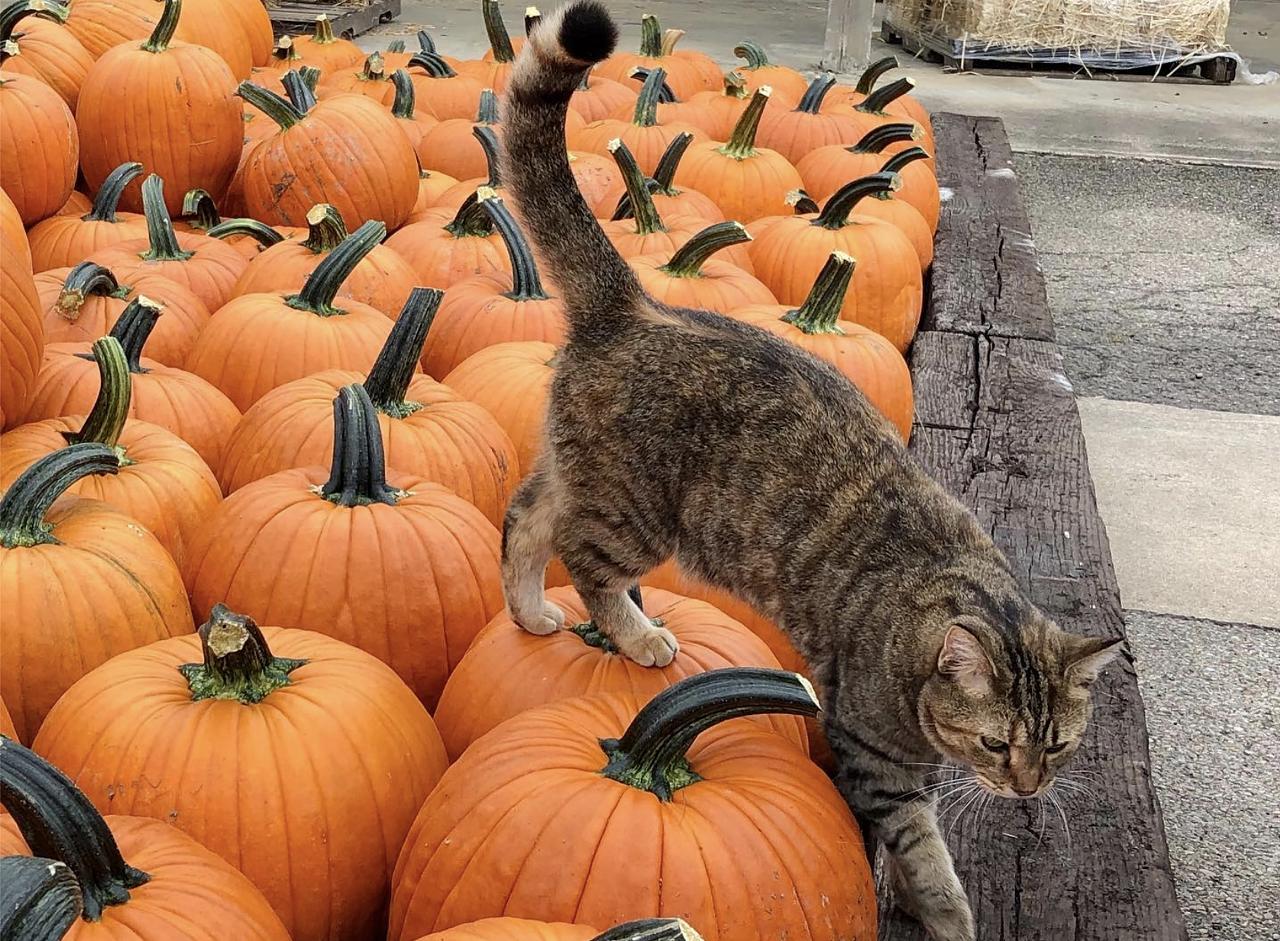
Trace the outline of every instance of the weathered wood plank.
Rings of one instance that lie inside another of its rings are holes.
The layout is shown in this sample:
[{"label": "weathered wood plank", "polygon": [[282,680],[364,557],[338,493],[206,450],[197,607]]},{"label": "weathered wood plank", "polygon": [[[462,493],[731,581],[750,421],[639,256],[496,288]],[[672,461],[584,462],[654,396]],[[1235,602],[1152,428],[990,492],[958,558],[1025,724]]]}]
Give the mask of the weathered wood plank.
[{"label": "weathered wood plank", "polygon": [[870,42],[873,28],[875,0],[829,0],[828,16],[824,38],[823,68],[837,72],[862,71],[870,61]]}]

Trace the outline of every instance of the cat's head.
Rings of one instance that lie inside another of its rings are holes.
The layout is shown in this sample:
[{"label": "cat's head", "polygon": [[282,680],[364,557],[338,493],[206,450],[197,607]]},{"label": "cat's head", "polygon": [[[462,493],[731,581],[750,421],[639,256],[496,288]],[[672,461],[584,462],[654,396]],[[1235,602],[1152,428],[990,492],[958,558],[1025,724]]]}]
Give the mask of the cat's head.
[{"label": "cat's head", "polygon": [[1033,608],[1023,612],[1023,624],[998,628],[978,617],[952,617],[942,633],[942,642],[918,703],[920,724],[931,744],[953,763],[971,770],[980,783],[1001,797],[1026,798],[1042,794],[1081,744],[1091,713],[1090,687],[1104,666],[1119,652],[1121,641],[1082,637],[1063,631]]}]

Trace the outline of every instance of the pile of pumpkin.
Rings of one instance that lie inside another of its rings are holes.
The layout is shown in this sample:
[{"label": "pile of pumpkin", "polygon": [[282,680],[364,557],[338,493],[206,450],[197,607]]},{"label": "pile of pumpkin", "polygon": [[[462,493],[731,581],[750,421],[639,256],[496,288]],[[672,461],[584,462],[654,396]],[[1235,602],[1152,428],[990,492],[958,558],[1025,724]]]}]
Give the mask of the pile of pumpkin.
[{"label": "pile of pumpkin", "polygon": [[[718,939],[874,937],[875,895],[855,824],[827,777],[808,757],[816,698],[786,637],[748,606],[662,566],[633,597],[682,644],[669,668],[641,668],[610,651],[557,563],[548,571],[549,598],[566,610],[572,629],[534,638],[503,613],[499,527],[509,495],[538,458],[542,414],[564,328],[553,271],[540,271],[496,168],[500,97],[516,53],[494,0],[482,2],[492,48],[481,60],[456,61],[420,32],[416,54],[397,46],[367,56],[319,18],[314,33],[276,42],[260,0],[18,0],[0,10],[0,356],[0,697],[4,918],[67,918],[73,936],[254,938],[544,941]],[[734,51],[745,63],[728,74],[645,16],[639,54],[619,53],[600,65],[572,98],[566,142],[582,194],[611,240],[655,296],[756,323],[833,362],[906,438],[911,428],[911,380],[902,355],[915,333],[939,210],[929,123],[905,79],[876,86],[893,61],[875,64],[854,87],[775,65],[751,42]],[[26,868],[26,852],[55,862]]]}]

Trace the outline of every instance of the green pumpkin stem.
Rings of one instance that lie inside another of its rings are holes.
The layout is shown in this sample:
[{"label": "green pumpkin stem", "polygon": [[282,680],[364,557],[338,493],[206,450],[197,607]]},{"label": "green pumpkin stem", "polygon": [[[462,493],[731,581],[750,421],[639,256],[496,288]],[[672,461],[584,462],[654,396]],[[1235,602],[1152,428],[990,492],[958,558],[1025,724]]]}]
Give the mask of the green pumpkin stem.
[{"label": "green pumpkin stem", "polygon": [[48,859],[17,855],[0,858],[0,938],[22,941],[59,941],[65,937],[80,915],[83,904],[82,893],[73,873],[65,864]]},{"label": "green pumpkin stem", "polygon": [[30,750],[7,737],[0,738],[0,799],[12,816],[34,856],[52,859],[65,864],[73,873],[82,891],[82,919],[91,922],[100,921],[105,907],[127,903],[130,897],[129,891],[150,881],[151,875],[126,864],[106,822],[85,795],[60,771]]},{"label": "green pumpkin stem", "polygon": [[239,97],[277,123],[281,130],[287,130],[303,120],[305,113],[297,108],[292,102],[269,90],[256,85],[246,80],[239,84],[237,93]]},{"label": "green pumpkin stem", "polygon": [[443,292],[433,288],[415,287],[401,311],[363,384],[375,408],[381,413],[402,419],[421,408],[419,404],[406,401],[407,391],[417,369],[423,346],[443,296]]},{"label": "green pumpkin stem", "polygon": [[426,30],[419,30],[416,35],[421,52],[434,55],[438,55],[438,50],[433,38]]},{"label": "green pumpkin stem", "polygon": [[826,73],[815,78],[809,85],[795,110],[815,115],[819,113],[823,100],[836,83],[833,73]]},{"label": "green pumpkin stem", "polygon": [[922,129],[917,124],[906,122],[894,122],[879,125],[871,129],[853,146],[845,149],[852,153],[881,153],[886,146],[895,143],[923,139]]},{"label": "green pumpkin stem", "polygon": [[639,55],[646,58],[660,58],[663,54],[662,46],[663,40],[663,34],[657,17],[650,14],[643,14],[641,21],[641,39]]},{"label": "green pumpkin stem", "polygon": [[222,220],[213,197],[206,190],[195,188],[187,192],[184,196],[182,208],[182,216],[185,221],[194,228],[206,233],[212,228],[218,225]]},{"label": "green pumpkin stem", "polygon": [[[657,100],[659,104],[666,103],[678,103],[678,99],[668,83],[664,80],[659,87]],[[648,77],[651,70],[648,67],[638,66],[631,70],[628,77],[643,83]]]},{"label": "green pumpkin stem", "polygon": [[478,107],[476,123],[480,124],[491,125],[497,124],[499,120],[498,98],[492,89],[485,88],[481,93]]},{"label": "green pumpkin stem", "polygon": [[278,62],[286,62],[304,61],[304,57],[296,50],[292,38],[286,35],[279,39],[273,48],[272,53],[272,58]]},{"label": "green pumpkin stem", "polygon": [[751,158],[756,155],[755,142],[760,120],[773,90],[767,85],[757,89],[735,125],[727,143],[718,149],[719,153],[739,161]]},{"label": "green pumpkin stem", "polygon": [[[140,363],[143,349],[163,311],[163,306],[144,296],[140,295],[128,303],[108,335],[116,339],[122,349],[130,374],[142,374],[148,372]],[[89,353],[89,358],[96,359],[96,355]]]},{"label": "green pumpkin stem", "polygon": [[838,230],[848,224],[848,217],[858,201],[881,193],[895,191],[901,187],[901,178],[894,172],[881,172],[856,179],[846,184],[834,193],[811,224],[834,230]]},{"label": "green pumpkin stem", "polygon": [[68,7],[53,0],[16,0],[0,9],[0,43],[9,41],[21,20],[29,16],[35,16],[59,23],[65,23],[69,13]]},{"label": "green pumpkin stem", "polygon": [[223,221],[205,230],[204,234],[214,238],[223,239],[238,235],[245,235],[254,239],[265,249],[286,240],[284,236],[278,231],[266,224],[257,220],[248,218],[237,218]]},{"label": "green pumpkin stem", "polygon": [[299,293],[285,298],[286,304],[295,309],[310,311],[320,316],[342,315],[346,312],[334,306],[334,300],[341,285],[365,256],[382,241],[386,234],[386,225],[379,221],[371,220],[365,223],[325,257],[310,274]]},{"label": "green pumpkin stem", "polygon": [[495,0],[482,0],[482,16],[489,44],[494,56],[494,61],[500,63],[512,63],[515,59],[515,52],[508,32],[502,17],[499,3]]},{"label": "green pumpkin stem", "polygon": [[489,214],[506,247],[512,265],[513,275],[513,290],[503,295],[517,301],[545,300],[549,298],[541,282],[539,273],[531,248],[510,211],[492,189],[482,186],[477,193],[477,199]]},{"label": "green pumpkin stem", "polygon": [[395,505],[401,494],[386,483],[383,445],[377,411],[363,385],[351,384],[340,390],[334,403],[335,429],[333,459],[330,477],[320,490],[324,498],[341,506],[350,507],[380,503]]},{"label": "green pumpkin stem", "polygon": [[63,284],[54,307],[58,315],[69,322],[74,322],[78,319],[83,305],[89,296],[112,296],[121,297],[129,292],[127,288],[121,288],[114,275],[109,269],[90,261],[84,261],[72,268]]},{"label": "green pumpkin stem", "polygon": [[308,113],[317,105],[317,99],[314,92],[319,76],[319,70],[316,70],[316,81],[310,80],[306,70],[311,67],[305,66],[300,69],[287,72],[281,77],[281,82],[290,101],[303,116]]},{"label": "green pumpkin stem", "polygon": [[880,115],[884,113],[884,108],[898,98],[910,92],[915,86],[914,80],[908,77],[898,80],[873,91],[861,102],[854,107],[856,111]]},{"label": "green pumpkin stem", "polygon": [[658,185],[658,191],[667,196],[677,196],[678,192],[673,185],[674,176],[684,155],[694,138],[690,132],[682,132],[671,141],[660,158],[652,178]]},{"label": "green pumpkin stem", "polygon": [[300,244],[315,254],[324,254],[332,252],[351,236],[340,213],[332,204],[322,203],[314,206],[307,212],[308,235]]},{"label": "green pumpkin stem", "polygon": [[820,205],[804,189],[787,192],[784,202],[792,208],[794,213],[798,215],[820,212]]},{"label": "green pumpkin stem", "polygon": [[385,52],[392,54],[402,54],[406,52],[406,42],[402,39],[398,39],[390,42]]},{"label": "green pumpkin stem", "polygon": [[495,189],[501,185],[500,168],[500,146],[496,134],[490,126],[477,124],[472,127],[473,136],[477,139],[485,155],[488,178],[485,185]]},{"label": "green pumpkin stem", "polygon": [[380,52],[374,50],[366,59],[361,70],[358,74],[361,79],[367,81],[385,81],[386,77],[384,73],[384,61]]},{"label": "green pumpkin stem", "polygon": [[208,699],[237,701],[246,706],[259,703],[276,690],[292,683],[288,675],[308,661],[275,657],[257,625],[250,617],[236,614],[219,602],[212,609],[208,620],[198,628],[203,654],[203,662],[179,665],[178,670],[187,681],[193,702]]},{"label": "green pumpkin stem", "polygon": [[900,66],[895,56],[890,55],[869,64],[858,80],[855,90],[864,97],[870,95],[879,79],[889,71]]},{"label": "green pumpkin stem", "polygon": [[700,935],[684,920],[677,918],[648,918],[623,923],[596,936],[592,941],[703,941]]},{"label": "green pumpkin stem", "polygon": [[163,182],[158,175],[152,174],[143,181],[141,189],[144,214],[148,231],[149,250],[139,256],[148,261],[183,261],[192,257],[196,252],[183,250],[180,246],[164,199]]},{"label": "green pumpkin stem", "polygon": [[715,670],[686,678],[655,696],[638,714],[621,738],[601,740],[601,747],[608,760],[601,774],[628,786],[650,792],[663,801],[670,801],[675,791],[702,779],[690,767],[686,754],[699,734],[725,721],[743,716],[777,713],[815,717],[820,707],[812,687],[802,676],[784,671],[750,667],[738,667]]},{"label": "green pumpkin stem", "polygon": [[733,245],[751,241],[751,237],[744,226],[734,220],[712,224],[696,234],[678,250],[661,270],[674,278],[701,278],[701,266],[715,253]]},{"label": "green pumpkin stem", "polygon": [[316,18],[313,33],[310,40],[314,43],[323,45],[336,43],[338,40],[334,33],[331,22],[327,14],[319,14]]},{"label": "green pumpkin stem", "polygon": [[55,501],[80,480],[91,475],[119,473],[120,462],[114,450],[98,443],[73,444],[50,453],[27,468],[0,498],[0,545],[7,549],[45,544],[58,544],[51,527],[44,519]]},{"label": "green pumpkin stem", "polygon": [[632,123],[638,126],[649,127],[657,125],[657,105],[660,100],[662,88],[665,82],[666,72],[661,68],[656,68],[649,71],[640,89],[634,109]]},{"label": "green pumpkin stem", "polygon": [[496,230],[491,215],[477,198],[477,194],[473,193],[462,204],[451,221],[443,227],[455,238],[478,237],[488,237]]},{"label": "green pumpkin stem", "polygon": [[[97,443],[116,449],[120,435],[127,421],[132,395],[132,381],[128,362],[121,344],[114,335],[109,334],[94,342],[91,349],[100,374],[100,388],[92,409],[78,432],[62,432],[63,436],[70,444]],[[126,464],[123,457],[117,449],[117,456]]]},{"label": "green pumpkin stem", "polygon": [[182,10],[182,0],[164,0],[162,13],[148,39],[141,48],[146,51],[157,54],[165,52],[172,41],[178,25]]},{"label": "green pumpkin stem", "polygon": [[413,120],[416,109],[416,89],[407,70],[399,69],[394,72],[390,79],[395,88],[395,94],[391,108],[391,112],[396,118]]},{"label": "green pumpkin stem", "polygon": [[[412,56],[409,62],[409,66],[416,66],[421,68],[432,78],[451,78],[456,77],[458,73],[442,58],[437,53],[424,51]],[[419,36],[420,42],[424,34],[420,32]]]},{"label": "green pumpkin stem", "polygon": [[[313,66],[307,65],[302,65],[296,70],[300,76],[307,89],[314,93],[318,87],[322,74],[321,70]],[[315,102],[312,101],[310,106],[314,106]]]},{"label": "green pumpkin stem", "polygon": [[649,192],[649,182],[644,176],[631,151],[620,139],[610,140],[607,146],[622,174],[626,190],[626,201],[629,214],[636,219],[636,234],[648,234],[667,230]]},{"label": "green pumpkin stem", "polygon": [[763,47],[752,41],[745,41],[735,46],[733,52],[734,56],[746,60],[746,69],[750,71],[771,67],[772,65]]},{"label": "green pumpkin stem", "polygon": [[723,96],[745,101],[748,97],[746,80],[738,71],[730,71],[723,76]]},{"label": "green pumpkin stem", "polygon": [[842,305],[847,294],[855,268],[855,260],[845,253],[836,251],[829,256],[801,307],[784,315],[781,319],[808,334],[830,334],[843,335],[844,331],[838,326]]},{"label": "green pumpkin stem", "polygon": [[121,196],[129,184],[143,172],[143,164],[135,162],[126,162],[117,167],[108,174],[95,198],[90,212],[80,218],[84,221],[96,221],[114,223],[119,221],[116,214]]},{"label": "green pumpkin stem", "polygon": [[906,166],[915,161],[929,159],[930,155],[923,147],[915,146],[891,155],[881,168],[881,172],[900,173]]}]

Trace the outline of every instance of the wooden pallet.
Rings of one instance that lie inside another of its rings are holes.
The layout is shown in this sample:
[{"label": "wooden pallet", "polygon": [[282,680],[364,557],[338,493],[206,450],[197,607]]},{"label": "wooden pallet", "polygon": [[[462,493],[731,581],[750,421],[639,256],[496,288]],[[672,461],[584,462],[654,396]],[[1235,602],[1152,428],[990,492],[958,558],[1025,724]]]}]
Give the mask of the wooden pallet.
[{"label": "wooden pallet", "polygon": [[[934,116],[940,183],[954,194],[943,206],[925,314],[910,355],[917,415],[909,451],[924,468],[973,510],[1007,556],[1031,598],[1068,630],[1107,637],[1124,636],[1119,594],[1104,525],[1098,513],[1079,416],[1055,341],[1053,320],[1003,126],[998,119],[942,114]],[[1151,777],[1145,714],[1132,661],[1125,659],[1106,670],[1094,689],[1095,717],[1071,770],[1084,771],[1094,796],[1065,803],[1072,837],[1068,846],[1057,812],[1047,806],[1042,840],[1040,811],[1030,802],[995,801],[981,813],[943,814],[941,824],[971,900],[981,941],[1184,941],[1186,934],[1174,887],[1159,802]],[[924,941],[918,925],[882,902],[881,941]]]},{"label": "wooden pallet", "polygon": [[1001,75],[1096,79],[1115,81],[1154,81],[1193,84],[1231,84],[1236,76],[1238,60],[1232,55],[1195,55],[1171,50],[1166,65],[1125,66],[1126,57],[1149,52],[1143,49],[1122,47],[1094,53],[1048,48],[1029,50],[1023,47],[1006,48],[914,31],[886,21],[881,26],[881,38],[884,43],[902,45],[905,51],[957,71],[978,71]]},{"label": "wooden pallet", "polygon": [[321,3],[299,2],[268,2],[267,7],[276,36],[310,31],[318,15],[327,14],[337,35],[349,39],[367,32],[380,24],[391,22],[399,16],[401,11],[401,0],[372,0],[368,2]]}]

